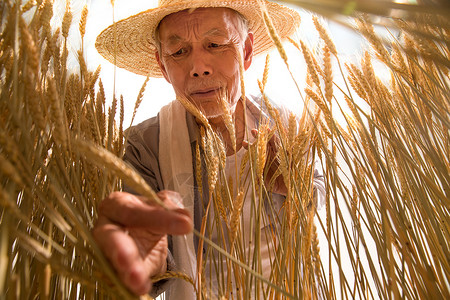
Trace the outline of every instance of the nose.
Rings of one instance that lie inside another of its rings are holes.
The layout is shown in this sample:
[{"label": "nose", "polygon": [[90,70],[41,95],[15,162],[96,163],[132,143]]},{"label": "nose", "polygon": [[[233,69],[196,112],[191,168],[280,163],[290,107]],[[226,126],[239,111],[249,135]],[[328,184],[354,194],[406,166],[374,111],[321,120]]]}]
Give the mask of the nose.
[{"label": "nose", "polygon": [[211,75],[213,71],[210,63],[208,63],[208,53],[204,53],[207,51],[203,51],[200,49],[196,49],[191,51],[192,67],[190,73],[191,78],[192,77],[203,77]]}]

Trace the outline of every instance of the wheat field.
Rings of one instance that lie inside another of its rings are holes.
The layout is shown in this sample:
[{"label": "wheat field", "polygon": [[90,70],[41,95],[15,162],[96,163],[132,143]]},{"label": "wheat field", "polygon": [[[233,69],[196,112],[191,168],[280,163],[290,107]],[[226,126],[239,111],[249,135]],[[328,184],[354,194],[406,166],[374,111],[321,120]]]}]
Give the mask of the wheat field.
[{"label": "wheat field", "polygon": [[[403,5],[395,1],[357,1],[321,0],[317,1],[282,1],[314,12],[315,29],[321,38],[321,49],[310,49],[306,41],[293,38],[289,40],[307,64],[306,82],[298,82],[298,99],[304,106],[302,114],[283,116],[270,103],[265,93],[270,69],[269,59],[258,83],[265,107],[273,122],[261,122],[260,133],[236,167],[236,182],[227,178],[224,170],[226,155],[223,141],[211,128],[202,113],[183,99],[179,99],[201,122],[202,141],[197,146],[195,163],[208,169],[207,181],[200,178],[196,182],[206,182],[209,198],[200,231],[195,232],[206,252],[199,251],[198,278],[190,278],[180,273],[168,273],[154,280],[173,277],[192,282],[200,299],[450,299],[450,216],[450,27],[448,6],[432,1],[419,1],[419,5]],[[127,184],[151,201],[161,202],[140,176],[121,160],[126,139],[123,96],[106,99],[99,67],[93,70],[87,67],[82,45],[76,53],[78,70],[68,72],[68,28],[77,27],[82,42],[86,32],[87,5],[83,8],[79,22],[74,22],[69,0],[61,24],[51,24],[54,2],[50,0],[6,1],[0,3],[0,266],[0,299],[136,299],[124,286],[95,243],[90,232],[97,217],[97,206],[105,196]],[[353,28],[370,43],[358,63],[343,60],[322,22],[323,16]],[[276,184],[268,175],[268,143],[274,135],[279,139],[279,151],[274,158],[280,164],[277,173],[286,183],[287,195],[280,207],[260,200],[269,197]],[[267,28],[289,72],[292,68],[282,44],[271,25],[269,16],[265,15]],[[322,195],[324,207],[319,210],[314,174],[315,167],[322,169],[325,177]],[[139,92],[134,109],[133,118],[144,97],[148,78]],[[390,74],[389,81],[379,78],[375,64],[382,65]],[[383,26],[395,34],[388,38],[379,36],[374,26]],[[207,277],[214,275],[218,281],[218,294],[212,292]],[[261,264],[262,255],[269,255],[271,263],[268,274]],[[229,132],[234,133],[231,117],[224,107]],[[244,219],[250,219],[251,235],[244,230]],[[249,205],[252,215],[243,217],[243,205]],[[267,249],[260,247],[262,240],[267,241]],[[255,246],[247,247],[249,239]],[[220,237],[213,242],[212,235]]]}]

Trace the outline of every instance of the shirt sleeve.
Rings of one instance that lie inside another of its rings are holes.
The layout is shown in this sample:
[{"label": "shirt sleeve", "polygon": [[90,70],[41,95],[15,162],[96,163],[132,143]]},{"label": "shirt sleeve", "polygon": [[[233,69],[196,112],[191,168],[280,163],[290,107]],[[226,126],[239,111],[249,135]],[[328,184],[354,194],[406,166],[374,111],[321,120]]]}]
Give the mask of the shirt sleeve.
[{"label": "shirt sleeve", "polygon": [[[123,160],[135,169],[152,189],[157,192],[163,189],[163,185],[160,171],[158,158],[159,152],[159,118],[155,117],[129,129],[127,133],[128,137]],[[154,283],[150,292],[150,296],[154,298],[166,291],[174,280],[170,279],[164,279]],[[172,271],[176,270],[175,261],[171,252],[172,247],[171,236],[168,236],[167,270]],[[124,184],[123,191],[134,194],[138,194],[132,188]]]},{"label": "shirt sleeve", "polygon": [[[127,133],[128,137],[125,149],[123,160],[133,167],[143,178],[150,187],[157,192],[163,189],[163,185],[160,172],[158,159],[159,151],[158,147],[159,145],[159,120],[155,117],[129,129]],[[131,193],[136,193],[128,186],[125,184],[123,190]]]}]

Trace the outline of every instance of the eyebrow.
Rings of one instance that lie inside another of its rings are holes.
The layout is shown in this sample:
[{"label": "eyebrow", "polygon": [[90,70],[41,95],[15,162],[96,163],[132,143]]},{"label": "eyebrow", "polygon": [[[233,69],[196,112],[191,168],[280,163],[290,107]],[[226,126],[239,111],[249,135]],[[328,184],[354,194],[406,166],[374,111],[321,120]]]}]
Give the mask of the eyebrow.
[{"label": "eyebrow", "polygon": [[[217,36],[226,37],[228,36],[225,31],[218,28],[212,28],[205,33],[204,36]],[[174,34],[168,37],[168,42],[171,43],[175,43],[184,41],[184,39],[178,35],[176,34]]]},{"label": "eyebrow", "polygon": [[222,36],[224,37],[228,36],[224,30],[217,28],[213,28],[211,29],[205,33],[205,36]]}]

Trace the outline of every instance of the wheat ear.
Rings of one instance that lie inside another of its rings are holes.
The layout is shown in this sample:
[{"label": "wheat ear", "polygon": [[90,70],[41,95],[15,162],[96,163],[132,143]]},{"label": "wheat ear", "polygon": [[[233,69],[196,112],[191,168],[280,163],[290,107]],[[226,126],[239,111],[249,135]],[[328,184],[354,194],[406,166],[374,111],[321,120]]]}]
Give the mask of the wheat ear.
[{"label": "wheat ear", "polygon": [[136,192],[147,198],[148,200],[157,204],[164,208],[167,208],[152,189],[148,185],[142,177],[133,169],[129,166],[121,159],[105,149],[79,139],[74,139],[73,143],[79,154],[83,156],[92,163],[111,172],[123,180]]}]

